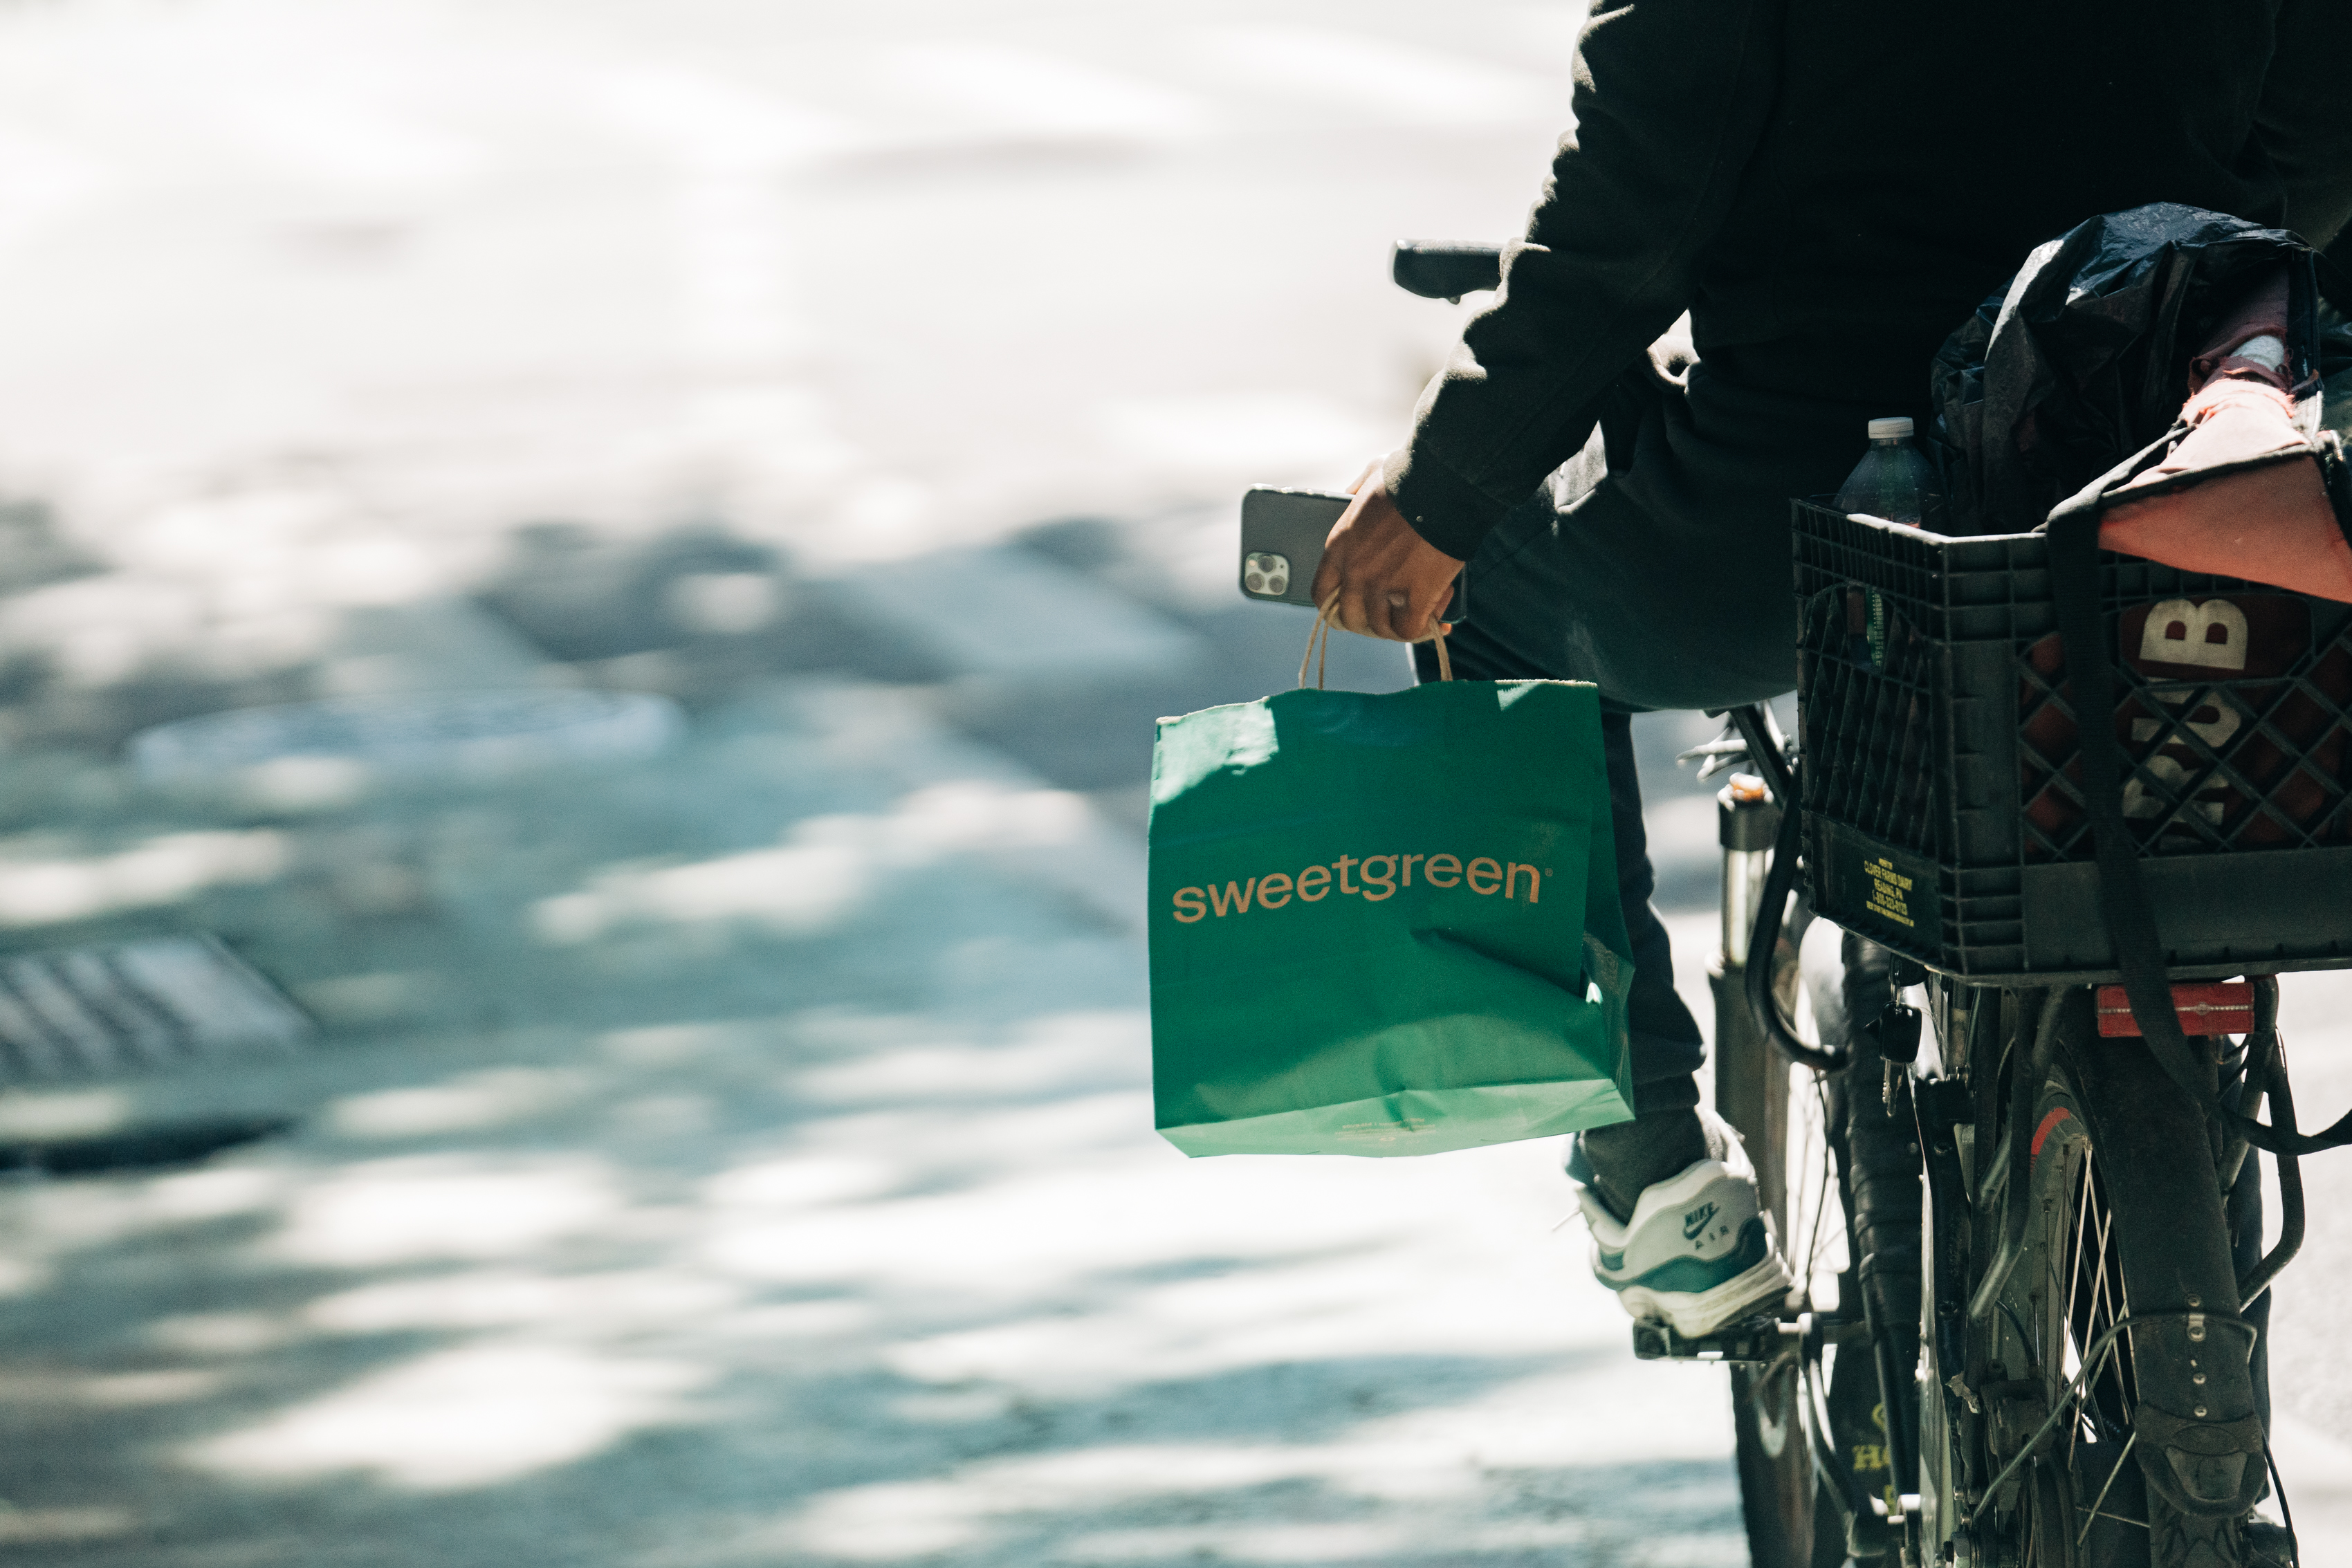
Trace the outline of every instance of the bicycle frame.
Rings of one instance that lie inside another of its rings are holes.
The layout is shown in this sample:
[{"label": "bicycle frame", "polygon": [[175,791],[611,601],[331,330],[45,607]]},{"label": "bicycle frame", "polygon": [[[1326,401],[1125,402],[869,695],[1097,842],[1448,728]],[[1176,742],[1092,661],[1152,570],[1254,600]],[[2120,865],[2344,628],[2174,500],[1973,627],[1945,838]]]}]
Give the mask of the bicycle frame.
[{"label": "bicycle frame", "polygon": [[[1856,1548],[1897,1547],[1906,1564],[1943,1563],[1949,1542],[1974,1539],[1978,1525],[1939,1441],[1922,1448],[1908,1437],[1948,1433],[1960,1400],[1977,1416],[1984,1393],[1968,1376],[1969,1335],[1990,1319],[2025,1249],[2027,1176],[2048,1126],[2024,1136],[2058,1055],[2063,1018],[2090,1004],[2079,986],[2030,992],[1979,988],[1928,974],[1903,962],[1895,979],[1929,984],[1937,1044],[1903,1066],[1928,1242],[1916,1268],[1922,1356],[1947,1378],[1907,1379],[1898,1325],[1880,1321],[1868,1286],[1828,1320],[1782,1321],[1770,1334],[1751,1323],[1703,1342],[1636,1333],[1638,1354],[1722,1359],[1750,1368],[1741,1390],[1793,1364],[1804,1393],[1797,1406],[1818,1491],[1842,1516]],[[1754,852],[1726,838],[1725,941],[1709,970],[1717,1008],[1717,1108],[1737,1126],[1777,1152],[1790,1134],[1786,1062],[1829,1073],[1852,1067],[1855,1051],[1800,1040],[1781,1009],[1778,967],[1790,961],[1780,929],[1796,883],[1797,783],[1765,711],[1730,716],[1781,806],[1769,873],[1759,880]],[[2126,1344],[2143,1423],[2205,1417],[2205,1378],[2192,1352],[2215,1324],[2252,1333],[2239,1312],[2272,1285],[2301,1242],[2302,1187],[2291,1152],[2279,1168],[2285,1221],[2280,1241],[2249,1270],[2204,1279],[2182,1262],[2194,1286],[2180,1311],[2137,1310],[2086,1348],[2072,1382],[1988,1485],[1977,1476],[1976,1508],[2021,1507],[2018,1473],[2046,1448]],[[1871,1344],[1900,1490],[1889,1508],[1860,1489],[1838,1457],[1821,1376],[1822,1345],[1859,1338]],[[2123,1134],[2102,1145],[2138,1236],[2194,1197],[2200,1166],[2147,1140]],[[2266,1092],[2282,1124],[2294,1126],[2277,1029],[2277,980],[2262,977],[2243,1067],[2247,1111]],[[2203,1496],[2158,1469],[2149,1487],[2215,1532],[2231,1531],[2263,1476],[2243,1470],[2232,1492]],[[1997,1200],[2001,1224],[1997,1247],[1970,1288],[1969,1228],[1981,1204]],[[2227,1144],[2183,1102],[2173,1116],[2208,1126],[2225,1192],[2252,1152],[2242,1134]],[[1790,1197],[1780,1160],[1758,1161],[1761,1201],[1787,1232]],[[2080,1523],[2084,1539],[2100,1519],[2139,1433],[2137,1426]],[[1868,1200],[1847,1191],[1849,1226],[1868,1226]],[[1978,1139],[1973,1183],[1960,1145],[1971,1128]],[[1886,1102],[1894,1105],[1897,1062],[1888,1058]],[[1870,1019],[1853,1018],[1849,1029],[1876,1037]],[[1891,1017],[1902,988],[1891,982],[1884,995]],[[2140,1325],[2128,1342],[2117,1338],[2126,1323]]]}]

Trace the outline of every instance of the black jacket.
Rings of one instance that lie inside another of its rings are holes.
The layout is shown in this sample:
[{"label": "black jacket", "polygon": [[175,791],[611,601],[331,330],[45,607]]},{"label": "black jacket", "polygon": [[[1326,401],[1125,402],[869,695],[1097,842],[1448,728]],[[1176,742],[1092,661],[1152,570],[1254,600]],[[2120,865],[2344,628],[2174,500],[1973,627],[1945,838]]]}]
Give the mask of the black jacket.
[{"label": "black jacket", "polygon": [[1618,378],[1644,365],[1646,349],[1687,308],[1698,357],[1674,417],[1608,464],[1626,499],[1582,541],[1564,517],[1569,544],[1646,558],[1642,570],[1683,574],[1683,605],[1740,619],[1791,672],[1785,497],[1834,489],[1864,447],[1868,417],[1910,413],[1927,425],[1930,359],[1946,336],[2041,243],[2090,215],[2165,199],[2289,227],[2325,246],[2352,214],[2352,0],[1599,0],[1578,50],[1574,114],[1526,235],[1507,256],[1504,286],[1423,397],[1410,444],[1389,460],[1390,491],[1418,532],[1446,553],[1468,559],[1499,517],[1585,445]]}]

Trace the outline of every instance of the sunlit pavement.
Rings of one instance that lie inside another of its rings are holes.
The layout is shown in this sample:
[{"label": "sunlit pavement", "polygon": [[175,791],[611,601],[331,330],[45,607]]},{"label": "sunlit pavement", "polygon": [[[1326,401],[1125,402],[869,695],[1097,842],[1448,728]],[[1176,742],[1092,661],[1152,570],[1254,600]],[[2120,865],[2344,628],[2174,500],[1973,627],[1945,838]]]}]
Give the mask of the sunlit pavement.
[{"label": "sunlit pavement", "polygon": [[[1387,241],[1514,228],[1563,119],[1571,8],[1201,5],[1161,15],[1062,5],[113,4],[73,0],[0,16],[0,484],[19,499],[0,523],[0,922],[14,950],[161,930],[219,932],[321,1021],[303,1056],[0,1100],[0,1138],[60,1137],[210,1114],[293,1113],[293,1132],[183,1172],[23,1183],[0,1193],[0,1539],[18,1562],[93,1563],[1729,1564],[1742,1562],[1721,1375],[1632,1364],[1622,1321],[1587,1280],[1549,1149],[1528,1145],[1417,1161],[1184,1161],[1149,1134],[1139,833],[1150,717],[1285,685],[1304,626],[1233,598],[1231,497],[1254,479],[1338,486],[1392,437],[1457,315],[1385,286]],[[670,694],[692,721],[667,756],[499,779],[404,780],[299,768],[165,793],[121,764],[124,738],[155,721],[317,695],[587,685]],[[2280,1343],[2308,1469],[2352,1501],[2318,1262],[2289,1275]],[[1662,765],[1694,727],[1662,718],[1646,729],[1664,888],[1692,909],[1712,880],[1709,807]],[[2297,1037],[2315,1103],[2352,1097],[2337,1004]],[[1347,644],[1335,684],[1398,685],[1393,651]],[[2314,1249],[2338,1228],[2315,1162]],[[1709,917],[1676,918],[1692,980]]]},{"label": "sunlit pavement", "polygon": [[[1426,1162],[1185,1162],[1148,1134],[1132,838],[939,728],[886,688],[783,681],[710,710],[682,753],[603,778],[373,799],[331,810],[217,818],[151,802],[123,839],[189,844],[223,833],[280,835],[281,873],[197,891],[178,915],[226,931],[331,1024],[329,1043],[301,1061],[17,1103],[17,1126],[281,1105],[308,1113],[297,1136],[185,1174],[34,1185],[7,1197],[7,1531],[29,1561],[47,1547],[79,1562],[1296,1562],[1737,1561],[1714,1380],[1630,1366],[1614,1309],[1576,1283],[1571,1244],[1546,1233],[1566,1207],[1536,1146]],[[362,811],[371,848],[343,859]]]},{"label": "sunlit pavement", "polygon": [[[0,1101],[0,1140],[51,1139],[205,1115],[294,1114],[293,1131],[184,1171],[26,1182],[0,1191],[0,1543],[26,1563],[1731,1563],[1742,1561],[1720,1375],[1634,1366],[1616,1309],[1588,1284],[1549,1150],[1529,1145],[1423,1161],[1184,1161],[1150,1133],[1139,839],[1150,717],[1284,685],[1305,628],[1233,597],[1231,499],[1250,480],[1343,484],[1393,433],[1456,314],[1386,287],[1389,239],[1510,229],[1559,131],[1571,16],[1550,8],[1195,7],[1160,17],[1060,7],[196,3],[20,8],[0,21],[0,481],[23,502],[0,518],[0,925],[22,949],[151,931],[217,931],[321,1021],[308,1052]],[[120,761],[144,725],[308,695],[583,685],[664,692],[687,705],[688,736],[667,756],[502,779],[400,779],[299,767],[164,792]],[[1333,662],[1343,685],[1398,685],[1394,651],[1349,645]]]}]

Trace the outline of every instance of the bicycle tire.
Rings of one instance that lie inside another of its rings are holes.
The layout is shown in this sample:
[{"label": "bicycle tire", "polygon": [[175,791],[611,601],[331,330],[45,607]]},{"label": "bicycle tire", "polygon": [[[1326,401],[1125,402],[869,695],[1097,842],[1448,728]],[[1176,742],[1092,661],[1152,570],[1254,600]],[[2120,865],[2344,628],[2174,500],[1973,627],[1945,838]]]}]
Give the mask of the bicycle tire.
[{"label": "bicycle tire", "polygon": [[[1877,1375],[1864,1346],[1825,1351],[1818,1343],[1768,1367],[1734,1366],[1731,1380],[1736,1467],[1753,1568],[1848,1568],[1857,1543],[1827,1471],[1857,1466],[1867,1449],[1884,1447]],[[1846,1158],[1837,1141],[1834,1084],[1817,1100],[1792,1092],[1792,1064],[1754,1027],[1741,973],[1724,975],[1719,962],[1710,970],[1718,1005],[1716,1062],[1716,1108],[1741,1133],[1758,1177],[1759,1201],[1774,1224],[1808,1307],[1816,1262],[1827,1268],[1831,1247],[1843,1245],[1845,1263],[1835,1270],[1839,1302],[1856,1299]],[[1796,984],[1794,944],[1780,952],[1784,982]],[[1891,1539],[1858,1559],[1865,1567],[1891,1558]],[[1875,1473],[1855,1469],[1856,1484],[1874,1487]],[[1808,1071],[1793,1077],[1818,1083]]]},{"label": "bicycle tire", "polygon": [[[1805,1435],[1801,1390],[1793,1366],[1774,1372],[1737,1365],[1731,1378],[1736,1469],[1753,1568],[1816,1568],[1816,1480]],[[1759,1202],[1780,1236],[1788,1236],[1787,1149],[1789,1100],[1787,1066],[1756,1030],[1748,1013],[1740,970],[1726,971],[1719,958],[1710,968],[1717,1025],[1715,1091],[1716,1110],[1741,1134],[1758,1175]]]},{"label": "bicycle tire", "polygon": [[[2085,991],[2062,992],[2044,1060],[2032,1037],[2038,993],[2002,994],[2001,1059],[1974,1066],[1999,1082],[1979,1086],[1979,1105],[2006,1108],[1977,1122],[1974,1185],[1980,1197],[1969,1229],[1969,1287],[1976,1291],[1998,1255],[2015,1205],[2023,1205],[2023,1247],[1967,1337],[1967,1367],[1945,1366],[1931,1341],[1920,1437],[1941,1449],[1924,1469],[1965,1495],[1937,1499],[1936,1511],[1968,1517],[1958,1531],[1971,1562],[2011,1568],[2244,1568],[2238,1509],[2184,1509],[2150,1481],[2139,1453],[2141,1356],[2174,1354],[2157,1339],[2189,1301],[2209,1310],[2215,1325],[2237,1326],[2233,1251],[2210,1123],[2137,1040],[2098,1037]],[[2255,1381],[2244,1356],[2206,1354],[2200,1394],[2217,1423],[2255,1414]],[[2026,1139],[2024,1184],[2011,1191],[2011,1139]],[[2145,1328],[2116,1330],[2126,1313]],[[2232,1333],[2206,1331],[2238,1348]]]}]

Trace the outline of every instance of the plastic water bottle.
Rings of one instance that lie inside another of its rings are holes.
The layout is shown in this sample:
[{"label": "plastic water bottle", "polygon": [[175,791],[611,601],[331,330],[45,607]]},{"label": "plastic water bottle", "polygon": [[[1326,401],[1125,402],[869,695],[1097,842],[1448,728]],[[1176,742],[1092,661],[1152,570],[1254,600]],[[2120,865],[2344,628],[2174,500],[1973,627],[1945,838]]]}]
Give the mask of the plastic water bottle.
[{"label": "plastic water bottle", "polygon": [[1944,517],[1944,500],[1934,467],[1913,444],[1914,423],[1910,417],[1884,417],[1868,421],[1870,448],[1844,482],[1834,501],[1838,509],[1851,515],[1863,515],[1901,524],[1940,530]]}]

